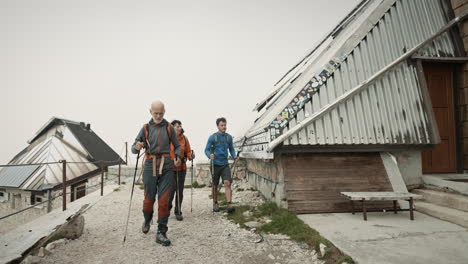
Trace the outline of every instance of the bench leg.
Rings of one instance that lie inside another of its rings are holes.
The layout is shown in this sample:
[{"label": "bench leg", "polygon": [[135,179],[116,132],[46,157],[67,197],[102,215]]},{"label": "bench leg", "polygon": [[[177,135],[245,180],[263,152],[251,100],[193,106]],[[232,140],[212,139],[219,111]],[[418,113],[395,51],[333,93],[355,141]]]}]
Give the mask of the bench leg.
[{"label": "bench leg", "polygon": [[394,214],[397,214],[397,200],[393,200],[393,202]]},{"label": "bench leg", "polygon": [[365,199],[362,199],[362,205],[363,215],[364,221],[367,221],[367,213],[365,203]]},{"label": "bench leg", "polygon": [[354,201],[352,200],[350,200],[351,204],[352,214],[354,215],[355,214]]},{"label": "bench leg", "polygon": [[412,196],[409,200],[409,205],[410,215],[410,219],[413,220],[414,220],[413,204],[413,199]]}]

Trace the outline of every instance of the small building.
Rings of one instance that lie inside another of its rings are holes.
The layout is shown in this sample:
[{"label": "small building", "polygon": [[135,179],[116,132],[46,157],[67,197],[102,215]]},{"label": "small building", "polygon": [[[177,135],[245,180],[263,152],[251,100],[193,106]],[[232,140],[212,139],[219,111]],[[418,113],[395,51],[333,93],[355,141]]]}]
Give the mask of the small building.
[{"label": "small building", "polygon": [[29,145],[20,152],[10,161],[8,165],[22,165],[5,167],[0,170],[0,209],[5,212],[10,212],[48,200],[48,195],[55,196],[62,191],[63,165],[57,161],[66,160],[67,200],[73,201],[87,195],[89,185],[94,185],[100,182],[100,177],[94,177],[101,173],[100,161],[106,161],[103,168],[106,172],[109,166],[125,163],[116,152],[103,141],[91,128],[90,124],[53,117],[28,141]]},{"label": "small building", "polygon": [[[247,161],[247,176],[250,182],[266,196],[292,211],[300,213],[327,212],[345,212],[351,210],[350,203],[339,195],[344,191],[403,191],[423,185],[423,174],[439,173],[462,173],[468,166],[468,126],[466,81],[465,52],[458,24],[466,18],[466,14],[457,9],[458,20],[449,0],[364,0],[340,22],[328,35],[277,82],[272,92],[255,106],[254,112],[258,112],[258,117],[241,140],[236,141],[236,147],[242,150],[241,155]],[[383,209],[387,204],[372,204],[371,209]]]}]

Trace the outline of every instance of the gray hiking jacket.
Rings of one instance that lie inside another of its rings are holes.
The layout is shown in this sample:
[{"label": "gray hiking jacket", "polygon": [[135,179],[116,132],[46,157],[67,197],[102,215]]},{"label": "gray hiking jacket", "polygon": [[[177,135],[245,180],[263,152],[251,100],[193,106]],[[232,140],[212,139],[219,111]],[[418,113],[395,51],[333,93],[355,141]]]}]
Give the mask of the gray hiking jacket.
[{"label": "gray hiking jacket", "polygon": [[[157,154],[170,154],[170,143],[174,144],[175,155],[180,157],[180,145],[177,138],[177,135],[174,128],[171,125],[171,140],[168,133],[167,128],[169,124],[165,118],[161,123],[156,125],[152,118],[148,124],[148,139],[150,144],[150,148],[147,153],[156,155]],[[135,148],[136,142],[140,141],[146,143],[146,139],[143,126],[135,139],[135,141],[131,148],[132,153],[136,154],[139,152]]]}]

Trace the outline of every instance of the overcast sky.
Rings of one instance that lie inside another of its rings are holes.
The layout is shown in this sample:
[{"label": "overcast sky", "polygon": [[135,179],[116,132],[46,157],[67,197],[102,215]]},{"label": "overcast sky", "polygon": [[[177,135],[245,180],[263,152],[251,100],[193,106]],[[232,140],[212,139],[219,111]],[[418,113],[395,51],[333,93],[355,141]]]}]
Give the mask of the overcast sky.
[{"label": "overcast sky", "polygon": [[93,130],[107,142],[116,152],[120,152],[125,141],[132,143],[141,126],[151,118],[147,110],[152,100],[159,99],[166,103],[166,120],[180,119],[199,158],[206,159],[202,154],[208,136],[216,130],[215,119],[220,116],[228,118],[228,132],[237,138],[251,125],[256,116],[251,110],[272,88],[275,82],[306,54],[318,40],[334,27],[350,11],[356,6],[359,0],[264,0],[156,1],[74,0],[0,0],[0,125],[0,164],[6,163],[23,148],[38,129],[53,116],[91,123]]}]

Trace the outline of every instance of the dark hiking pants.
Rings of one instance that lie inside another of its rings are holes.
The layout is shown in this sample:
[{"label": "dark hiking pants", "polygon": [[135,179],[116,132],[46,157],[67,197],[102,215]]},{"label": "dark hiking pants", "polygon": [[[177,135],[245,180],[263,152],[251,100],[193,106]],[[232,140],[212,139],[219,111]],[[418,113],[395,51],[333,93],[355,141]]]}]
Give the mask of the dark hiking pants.
[{"label": "dark hiking pants", "polygon": [[170,198],[174,185],[174,172],[173,170],[174,166],[173,162],[169,157],[165,157],[162,174],[159,173],[159,168],[157,169],[156,176],[153,177],[152,160],[145,161],[143,176],[144,188],[145,194],[143,204],[143,213],[146,221],[150,221],[152,219],[155,200],[157,194],[158,202],[158,230],[162,232],[167,232],[167,226],[170,213],[169,209],[170,203]]},{"label": "dark hiking pants", "polygon": [[[174,208],[175,206],[174,213],[176,214],[180,214],[181,212],[179,205],[182,207],[183,195],[185,179],[187,171],[185,170],[181,170],[177,172],[174,172],[174,179],[175,183],[173,192],[171,196],[170,203],[170,209],[172,209],[173,205],[174,195],[175,197],[175,203]],[[178,173],[178,179],[176,179],[177,175]]]}]

